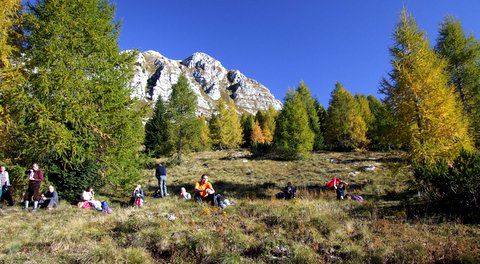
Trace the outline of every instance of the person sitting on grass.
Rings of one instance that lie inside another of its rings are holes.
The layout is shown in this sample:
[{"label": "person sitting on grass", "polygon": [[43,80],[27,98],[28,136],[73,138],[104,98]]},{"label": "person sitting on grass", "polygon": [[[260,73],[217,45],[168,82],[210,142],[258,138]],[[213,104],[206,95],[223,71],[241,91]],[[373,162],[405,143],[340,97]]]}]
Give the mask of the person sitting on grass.
[{"label": "person sitting on grass", "polygon": [[94,199],[94,191],[92,186],[88,186],[86,190],[82,193],[82,197],[83,205],[80,207],[83,208],[95,208],[95,209],[100,211],[102,210],[102,206],[100,201]]},{"label": "person sitting on grass", "polygon": [[334,187],[336,191],[336,195],[338,200],[344,200],[345,198],[346,186],[347,188],[348,183],[347,183],[343,181],[339,181]]},{"label": "person sitting on grass", "polygon": [[191,199],[191,194],[187,192],[185,188],[183,187],[182,186],[181,191],[179,195],[180,199],[189,200]]},{"label": "person sitting on grass", "polygon": [[42,208],[46,208],[49,210],[50,210],[57,207],[59,202],[58,194],[55,190],[53,186],[49,185],[48,190],[43,196],[42,194],[42,200],[40,201],[41,207]]},{"label": "person sitting on grass", "polygon": [[293,199],[296,197],[296,189],[292,184],[291,182],[288,182],[286,187],[282,190],[282,192],[277,193],[276,196],[277,199],[284,199],[288,200]]},{"label": "person sitting on grass", "polygon": [[137,185],[132,194],[131,200],[131,204],[133,204],[133,206],[143,207],[144,195],[144,191],[141,189],[141,185]]},{"label": "person sitting on grass", "polygon": [[206,174],[202,174],[200,182],[195,183],[195,190],[194,199],[195,201],[200,203],[204,201],[206,202],[210,202],[212,204],[210,205],[214,205],[214,198],[215,190],[214,190],[212,185],[208,180],[208,175]]}]

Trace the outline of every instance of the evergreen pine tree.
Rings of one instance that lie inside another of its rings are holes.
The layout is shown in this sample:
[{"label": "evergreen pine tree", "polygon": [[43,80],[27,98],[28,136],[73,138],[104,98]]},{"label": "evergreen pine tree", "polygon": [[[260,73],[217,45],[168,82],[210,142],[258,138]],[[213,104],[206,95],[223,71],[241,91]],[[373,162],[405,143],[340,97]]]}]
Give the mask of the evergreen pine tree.
[{"label": "evergreen pine tree", "polygon": [[161,155],[165,155],[169,153],[171,149],[169,138],[169,120],[167,116],[167,107],[164,101],[160,95],[156,102],[153,114],[151,118],[147,122],[145,126],[145,146],[147,153],[154,157],[160,157]]},{"label": "evergreen pine tree", "polygon": [[168,113],[169,123],[168,127],[169,133],[169,140],[176,153],[178,162],[182,163],[182,152],[192,149],[198,142],[200,133],[196,115],[197,97],[193,91],[189,86],[188,81],[185,75],[181,74],[176,84],[172,86],[172,92],[168,104]]},{"label": "evergreen pine tree", "polygon": [[315,101],[315,107],[319,122],[320,130],[320,135],[322,139],[322,144],[324,148],[325,146],[325,136],[327,125],[326,127],[327,119],[327,112],[325,108],[320,103],[316,98]]},{"label": "evergreen pine tree", "polygon": [[394,37],[395,43],[390,50],[393,58],[392,63],[393,69],[390,74],[391,83],[384,81],[382,90],[386,95],[386,100],[391,106],[398,122],[396,133],[405,145],[410,147],[413,159],[421,160],[435,160],[442,157],[451,159],[457,155],[462,148],[470,149],[472,144],[469,134],[467,122],[462,115],[462,110],[457,97],[452,87],[448,85],[449,78],[445,71],[447,64],[431,49],[428,41],[423,32],[419,30],[414,19],[404,10],[401,15],[400,20],[395,30]]},{"label": "evergreen pine tree", "polygon": [[315,136],[314,143],[314,150],[318,150],[322,148],[324,139],[323,140],[323,135],[321,132],[319,119],[315,105],[315,100],[311,94],[309,89],[303,81],[301,81],[296,91],[301,100],[305,105],[309,119],[309,125],[310,129],[314,132]]},{"label": "evergreen pine tree", "polygon": [[362,116],[362,112],[358,103],[355,99],[338,81],[335,88],[332,92],[330,103],[327,114],[327,129],[326,134],[329,145],[330,144],[334,147],[342,149],[352,149],[364,147],[368,142],[366,137],[367,129],[367,125]]},{"label": "evergreen pine tree", "polygon": [[23,165],[39,162],[46,170],[48,177],[57,185],[60,195],[72,198],[88,185],[99,185],[108,182],[111,190],[128,187],[140,177],[140,165],[138,157],[138,147],[142,140],[143,131],[140,113],[130,95],[129,83],[132,75],[132,69],[135,53],[120,53],[117,43],[119,24],[114,21],[114,7],[106,0],[39,0],[29,6],[25,32],[27,45],[25,52],[29,74],[28,85],[24,86],[11,110],[22,114],[15,121],[18,125],[14,135],[17,140],[11,143],[16,156]]},{"label": "evergreen pine tree", "polygon": [[370,95],[366,98],[368,99],[370,111],[374,117],[374,122],[370,124],[367,133],[367,138],[370,140],[372,148],[384,150],[400,147],[394,129],[396,127],[396,123],[391,110],[388,105],[382,102],[372,95]]},{"label": "evergreen pine tree", "polygon": [[456,20],[452,17],[446,17],[440,27],[439,36],[437,40],[436,50],[442,57],[446,59],[448,63],[446,68],[449,74],[449,83],[454,86],[457,93],[462,103],[464,111],[471,122],[471,133],[475,139],[477,147],[480,147],[480,44],[474,35],[466,35],[461,25],[459,20]]},{"label": "evergreen pine tree", "polygon": [[277,120],[274,138],[275,146],[277,152],[280,158],[287,159],[299,159],[308,157],[313,149],[315,135],[309,125],[309,117],[304,102],[302,102],[301,96],[297,93],[293,93],[289,91],[286,96],[283,109],[280,112]]},{"label": "evergreen pine tree", "polygon": [[248,113],[244,113],[241,117],[241,121],[243,133],[243,142],[244,142],[243,146],[248,148],[252,146],[252,132],[255,122],[255,118],[252,114]]}]

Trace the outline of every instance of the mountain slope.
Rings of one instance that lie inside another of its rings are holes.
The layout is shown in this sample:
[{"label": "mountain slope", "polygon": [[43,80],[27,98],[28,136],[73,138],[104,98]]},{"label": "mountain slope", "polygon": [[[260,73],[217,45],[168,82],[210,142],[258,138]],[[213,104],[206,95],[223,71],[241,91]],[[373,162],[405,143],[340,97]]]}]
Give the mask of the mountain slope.
[{"label": "mountain slope", "polygon": [[239,71],[226,69],[219,61],[204,53],[195,53],[189,57],[183,60],[174,60],[167,58],[155,51],[148,51],[138,54],[135,66],[135,74],[131,83],[132,91],[132,97],[142,99],[155,101],[161,95],[163,99],[167,100],[171,92],[172,85],[176,83],[180,74],[183,72],[189,81],[191,87],[198,97],[198,114],[207,115],[211,114],[216,105],[219,100],[225,101],[229,98],[233,99],[237,107],[240,112],[248,112],[254,114],[259,110],[265,110],[271,105],[277,110],[281,109],[282,105],[280,101],[275,98],[267,88],[255,80],[248,78]]}]

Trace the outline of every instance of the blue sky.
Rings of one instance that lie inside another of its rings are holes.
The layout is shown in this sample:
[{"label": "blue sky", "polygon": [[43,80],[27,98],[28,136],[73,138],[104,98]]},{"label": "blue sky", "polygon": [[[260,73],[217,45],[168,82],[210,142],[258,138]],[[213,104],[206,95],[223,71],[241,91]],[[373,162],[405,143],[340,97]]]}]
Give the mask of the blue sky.
[{"label": "blue sky", "polygon": [[278,99],[282,100],[288,88],[295,88],[301,80],[305,81],[314,95],[323,105],[327,106],[335,82],[340,81],[351,93],[377,94],[380,80],[390,71],[388,47],[392,44],[392,33],[402,7],[406,6],[416,19],[421,28],[425,30],[431,42],[435,43],[439,24],[446,15],[452,15],[460,19],[466,32],[480,35],[480,0],[419,0],[415,1],[377,0],[333,0],[329,1],[311,0],[244,0],[240,1],[226,0],[169,0],[113,0],[117,7],[117,17],[122,23],[120,39],[120,47],[124,49],[155,50],[172,59],[182,59],[198,51],[204,52],[221,61],[226,68],[237,69],[267,86]]}]

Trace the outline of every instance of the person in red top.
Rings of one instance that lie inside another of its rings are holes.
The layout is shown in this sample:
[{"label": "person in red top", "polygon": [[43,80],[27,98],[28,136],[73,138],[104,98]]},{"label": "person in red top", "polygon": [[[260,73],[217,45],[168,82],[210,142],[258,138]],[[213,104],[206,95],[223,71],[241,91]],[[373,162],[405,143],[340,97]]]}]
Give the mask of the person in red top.
[{"label": "person in red top", "polygon": [[25,198],[25,209],[28,209],[30,200],[31,200],[33,196],[34,203],[34,206],[33,211],[37,211],[38,203],[41,199],[41,195],[40,190],[41,183],[44,179],[44,175],[42,170],[40,169],[38,164],[34,163],[32,167],[32,169],[26,171],[26,174],[29,178],[29,184],[27,192],[27,196]]},{"label": "person in red top", "polygon": [[213,206],[214,204],[214,198],[215,190],[214,190],[212,185],[208,180],[208,175],[206,174],[202,174],[200,182],[195,183],[195,189],[194,200],[197,202],[201,202],[205,201],[206,202],[210,202]]}]

